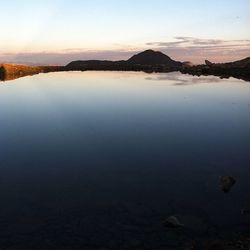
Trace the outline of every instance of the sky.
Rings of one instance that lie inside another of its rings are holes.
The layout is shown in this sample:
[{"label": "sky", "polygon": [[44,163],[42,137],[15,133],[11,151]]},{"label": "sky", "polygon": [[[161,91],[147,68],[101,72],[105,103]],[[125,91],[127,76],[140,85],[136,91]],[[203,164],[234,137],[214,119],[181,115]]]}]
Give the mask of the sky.
[{"label": "sky", "polygon": [[206,59],[215,62],[223,62],[237,60],[250,56],[250,0],[244,0],[139,0],[35,0],[14,0],[10,1],[0,0],[1,11],[0,20],[1,25],[0,46],[0,62],[13,62],[37,64],[62,65],[66,64],[73,60],[102,59],[118,60],[127,59],[132,55],[146,49],[154,49],[163,52],[175,60],[184,61],[191,61],[195,63],[202,63]]}]

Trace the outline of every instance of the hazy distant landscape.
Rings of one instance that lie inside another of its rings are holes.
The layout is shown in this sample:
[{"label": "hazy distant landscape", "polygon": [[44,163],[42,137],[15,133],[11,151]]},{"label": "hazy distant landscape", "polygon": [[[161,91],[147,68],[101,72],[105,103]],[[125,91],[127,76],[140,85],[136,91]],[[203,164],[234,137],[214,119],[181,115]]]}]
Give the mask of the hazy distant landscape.
[{"label": "hazy distant landscape", "polygon": [[205,59],[205,64],[201,65],[194,65],[190,62],[181,62],[175,61],[166,55],[158,51],[148,50],[131,57],[131,59],[119,61],[97,60],[74,61],[64,66],[33,66],[10,64],[0,64],[0,80],[9,80],[29,75],[59,71],[83,71],[92,70],[100,71],[98,70],[121,71],[142,71],[150,73],[155,72],[167,72],[180,71],[180,72],[198,76],[203,75],[213,75],[225,78],[233,77],[245,80],[250,82],[250,57],[238,61],[226,63],[213,63]]}]

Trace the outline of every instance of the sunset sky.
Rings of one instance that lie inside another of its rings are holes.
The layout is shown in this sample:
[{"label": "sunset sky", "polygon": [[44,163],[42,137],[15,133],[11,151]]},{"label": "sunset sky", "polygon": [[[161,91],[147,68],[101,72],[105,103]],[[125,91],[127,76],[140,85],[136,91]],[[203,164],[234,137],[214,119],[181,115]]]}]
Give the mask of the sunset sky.
[{"label": "sunset sky", "polygon": [[146,49],[153,49],[160,50],[176,60],[185,61],[189,60],[195,63],[201,63],[206,59],[216,62],[229,61],[241,59],[250,55],[250,0],[206,0],[202,1],[186,0],[156,0],[152,1],[140,0],[83,0],[23,0],[13,0],[11,1],[1,1],[1,13],[0,17],[1,27],[0,50],[0,62],[21,62],[43,64],[65,64],[72,60],[81,59],[127,59],[133,54]]}]

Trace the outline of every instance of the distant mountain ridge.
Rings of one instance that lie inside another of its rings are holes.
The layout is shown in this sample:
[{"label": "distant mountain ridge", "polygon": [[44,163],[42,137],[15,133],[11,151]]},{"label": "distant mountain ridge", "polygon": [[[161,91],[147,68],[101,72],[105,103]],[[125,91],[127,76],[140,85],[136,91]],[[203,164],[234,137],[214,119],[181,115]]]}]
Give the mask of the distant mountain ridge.
[{"label": "distant mountain ridge", "polygon": [[182,67],[182,63],[174,60],[169,57],[161,52],[152,50],[147,50],[135,55],[134,55],[130,58],[127,60],[120,61],[98,60],[89,60],[81,61],[83,60],[74,61],[65,66],[67,67],[65,68],[78,68],[76,69],[85,68],[93,68],[97,67],[98,68],[117,69],[120,67],[122,70],[139,68],[154,68],[158,66],[160,67],[165,66],[165,68],[173,69],[173,68],[177,69],[181,67]]},{"label": "distant mountain ridge", "polygon": [[171,59],[170,57],[159,51],[147,50],[132,56],[132,57],[127,60],[116,61],[104,60],[80,60],[71,62],[65,66],[33,66],[13,64],[0,64],[0,81],[15,79],[19,77],[41,73],[61,71],[85,71],[89,70],[124,71],[142,71],[150,73],[155,72],[168,72],[179,71],[185,74],[190,74],[199,76],[202,75],[214,75],[223,78],[233,77],[245,80],[250,82],[250,57],[233,62],[223,63],[215,63],[205,60],[205,64],[195,65],[190,62],[181,62]]},{"label": "distant mountain ridge", "polygon": [[241,60],[225,63],[212,63],[211,61],[205,60],[205,64],[201,65],[196,65],[189,67],[184,65],[181,71],[182,73],[186,73],[199,76],[202,75],[213,75],[218,76],[222,78],[226,78],[233,77],[240,79],[247,80],[245,81],[250,81],[250,57],[248,57]]}]

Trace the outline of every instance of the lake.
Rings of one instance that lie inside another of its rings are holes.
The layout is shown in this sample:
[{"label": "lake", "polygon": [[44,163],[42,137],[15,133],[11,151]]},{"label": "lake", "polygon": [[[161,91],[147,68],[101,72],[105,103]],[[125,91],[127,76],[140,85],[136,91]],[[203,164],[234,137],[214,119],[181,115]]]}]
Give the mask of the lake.
[{"label": "lake", "polygon": [[[1,82],[0,87],[0,233],[0,249],[6,250],[21,249],[61,249],[181,249],[193,239],[201,246],[206,240],[221,239],[228,240],[250,234],[250,214],[241,215],[241,209],[250,209],[250,83],[232,78],[225,79],[209,76],[196,77],[179,73],[148,74],[140,72],[59,72],[20,78],[13,81]],[[236,183],[229,193],[225,194],[220,189],[220,176],[231,175],[236,179]],[[167,217],[175,215],[185,227],[174,229],[164,227],[162,223]]]}]

